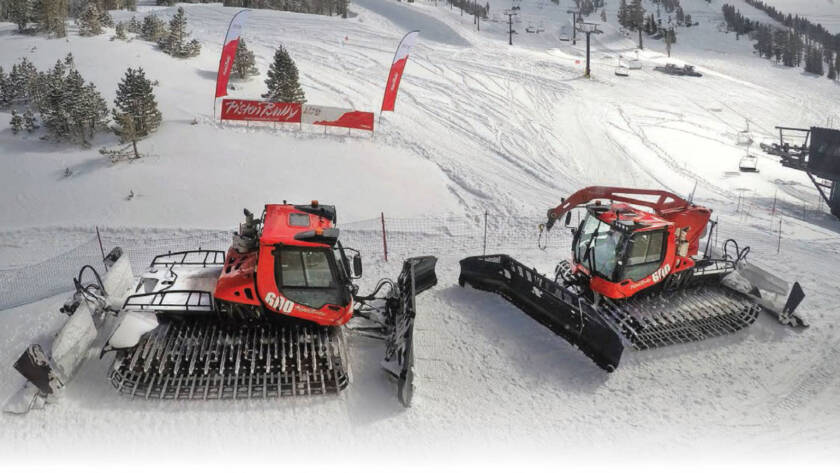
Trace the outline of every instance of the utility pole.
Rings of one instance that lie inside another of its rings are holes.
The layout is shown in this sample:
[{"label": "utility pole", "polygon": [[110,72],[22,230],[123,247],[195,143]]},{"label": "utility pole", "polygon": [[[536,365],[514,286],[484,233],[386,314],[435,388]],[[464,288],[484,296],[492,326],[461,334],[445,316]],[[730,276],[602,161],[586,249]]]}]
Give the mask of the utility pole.
[{"label": "utility pole", "polygon": [[567,10],[567,13],[572,14],[572,45],[576,45],[576,32],[578,16],[580,13],[579,9],[574,8]]},{"label": "utility pole", "polygon": [[511,11],[508,11],[504,13],[509,17],[509,45],[511,46],[513,45],[512,40],[512,35],[514,34],[518,34],[517,32],[513,30],[512,25],[513,25],[512,18],[514,16],[518,14]]},{"label": "utility pole", "polygon": [[589,78],[591,76],[590,59],[590,38],[592,33],[599,34],[603,32],[598,29],[598,25],[594,23],[581,22],[577,24],[579,30],[586,34],[586,62],[585,77]]}]

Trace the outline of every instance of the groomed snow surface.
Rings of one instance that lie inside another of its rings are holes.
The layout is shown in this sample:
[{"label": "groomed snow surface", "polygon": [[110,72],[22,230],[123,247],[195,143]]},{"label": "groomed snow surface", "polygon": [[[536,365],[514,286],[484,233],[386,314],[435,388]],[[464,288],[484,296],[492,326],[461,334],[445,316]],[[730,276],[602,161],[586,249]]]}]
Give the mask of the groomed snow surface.
[{"label": "groomed snow surface", "polygon": [[[110,34],[82,39],[71,25],[67,41],[16,35],[12,24],[0,24],[0,63],[7,70],[24,55],[43,69],[72,51],[78,68],[110,101],[126,67],[142,66],[160,85],[154,88],[165,119],[159,131],[138,145],[147,156],[137,162],[112,164],[95,149],[116,144],[114,136],[100,133],[91,149],[39,140],[39,135],[11,135],[8,111],[0,112],[0,201],[0,270],[37,263],[87,241],[95,224],[140,242],[236,228],[243,207],[258,209],[266,202],[318,200],[338,205],[339,224],[380,216],[480,221],[479,215],[540,217],[563,196],[590,184],[662,188],[687,196],[696,185],[695,200],[714,209],[722,233],[754,248],[749,258],[790,281],[799,280],[808,295],[799,312],[812,324],[806,331],[790,331],[765,315],[742,334],[644,353],[626,352],[619,370],[607,375],[571,346],[495,295],[457,287],[458,260],[482,249],[448,246],[445,227],[416,238],[438,255],[438,286],[417,299],[415,405],[403,410],[379,366],[380,345],[353,337],[350,342],[354,384],[338,398],[234,402],[150,402],[121,399],[105,380],[108,360],[92,357],[58,402],[24,416],[0,415],[0,470],[60,469],[70,471],[201,469],[243,471],[278,467],[345,471],[522,470],[640,469],[669,471],[830,469],[840,463],[840,326],[837,321],[840,251],[840,223],[827,214],[807,177],[758,152],[757,143],[774,139],[776,125],[840,127],[837,84],[753,56],[751,43],[720,32],[720,1],[680,0],[701,26],[679,30],[671,59],[660,42],[648,40],[642,52],[615,25],[616,0],[607,1],[608,23],[593,41],[593,78],[583,79],[583,43],[560,42],[570,1],[524,0],[513,49],[500,13],[510,2],[491,0],[491,19],[476,32],[471,18],[441,3],[355,0],[350,19],[253,10],[243,33],[263,75],[230,90],[231,97],[258,98],[274,48],[282,42],[295,59],[309,103],[377,111],[394,49],[407,29],[421,29],[421,38],[406,68],[395,113],[386,113],[375,133],[313,127],[253,126],[215,121],[211,102],[221,38],[235,9],[205,4],[184,4],[192,33],[204,46],[198,58],[177,61],[143,40],[109,41]],[[30,342],[46,343],[65,318],[56,311],[66,294],[0,312],[0,401],[23,384],[11,364]],[[547,273],[567,251],[536,249],[537,230],[523,226],[520,241],[534,241],[506,251]],[[369,251],[365,256],[365,286],[398,273],[400,262]],[[761,173],[738,174],[738,161],[748,150],[735,142],[748,121]],[[671,77],[652,70],[667,62],[695,64],[703,78]],[[644,68],[624,78],[613,75],[620,54],[640,58]],[[137,16],[151,12],[169,18],[175,9],[141,4]],[[544,33],[528,34],[525,27],[542,22]],[[777,254],[779,216],[782,220],[782,250]],[[124,21],[130,12],[111,12]]]}]

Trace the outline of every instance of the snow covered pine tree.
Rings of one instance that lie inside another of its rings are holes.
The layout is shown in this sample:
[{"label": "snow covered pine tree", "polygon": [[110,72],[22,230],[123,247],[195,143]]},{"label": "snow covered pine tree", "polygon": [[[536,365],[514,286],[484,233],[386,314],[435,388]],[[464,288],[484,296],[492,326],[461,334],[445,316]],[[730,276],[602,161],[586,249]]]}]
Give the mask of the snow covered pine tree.
[{"label": "snow covered pine tree", "polygon": [[134,69],[128,68],[122,81],[118,84],[113,115],[116,125],[113,130],[123,143],[131,143],[133,150],[134,160],[140,157],[135,143],[140,139],[147,136],[157,129],[161,122],[162,116],[157,107],[151,83],[146,77],[142,68]]},{"label": "snow covered pine tree", "polygon": [[281,44],[276,51],[274,56],[274,60],[268,71],[268,77],[265,82],[268,88],[268,92],[261,96],[269,100],[296,103],[305,103],[305,95],[299,83],[298,71],[294,62],[285,48]]},{"label": "snow covered pine tree", "polygon": [[22,128],[23,121],[21,116],[18,114],[17,110],[13,109],[11,113],[12,117],[10,123],[11,129],[13,134],[18,134]]},{"label": "snow covered pine tree", "polygon": [[168,35],[166,24],[163,20],[154,15],[149,15],[144,17],[140,32],[143,39],[148,41],[157,42]]},{"label": "snow covered pine tree", "polygon": [[186,29],[187,27],[187,20],[183,7],[179,7],[176,13],[171,20],[169,26],[169,34],[158,41],[159,47],[165,52],[175,57],[182,58],[197,56],[200,52],[200,43],[195,39],[188,41],[189,34]]},{"label": "snow covered pine tree", "polygon": [[257,75],[259,72],[255,65],[255,57],[253,52],[248,49],[244,38],[240,38],[236,50],[232,70],[238,79],[244,80],[253,75]]},{"label": "snow covered pine tree", "polygon": [[101,13],[97,7],[95,2],[91,1],[87,5],[77,20],[77,23],[79,27],[79,34],[82,36],[95,36],[100,34],[103,32],[102,25],[100,21]]}]

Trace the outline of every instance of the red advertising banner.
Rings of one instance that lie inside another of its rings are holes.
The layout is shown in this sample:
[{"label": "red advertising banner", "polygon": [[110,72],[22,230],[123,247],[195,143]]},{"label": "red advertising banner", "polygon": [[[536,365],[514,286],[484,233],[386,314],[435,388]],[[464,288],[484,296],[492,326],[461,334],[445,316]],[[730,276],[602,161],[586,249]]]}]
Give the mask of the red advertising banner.
[{"label": "red advertising banner", "polygon": [[381,111],[393,111],[401,78],[408,59],[410,50],[416,41],[419,31],[413,31],[406,34],[400,43],[395,54],[386,84]]},{"label": "red advertising banner", "polygon": [[232,17],[224,42],[218,70],[215,97],[227,96],[227,86],[231,72],[236,50],[247,14],[248,10],[242,10]]},{"label": "red advertising banner", "polygon": [[221,117],[222,120],[260,121],[272,122],[301,123],[301,104],[297,103],[271,102],[258,101],[254,100],[230,99],[223,99]]},{"label": "red advertising banner", "polygon": [[332,107],[325,107],[313,105],[304,105],[302,111],[302,122],[308,124],[349,128],[373,131],[374,116],[372,112],[368,112]]}]

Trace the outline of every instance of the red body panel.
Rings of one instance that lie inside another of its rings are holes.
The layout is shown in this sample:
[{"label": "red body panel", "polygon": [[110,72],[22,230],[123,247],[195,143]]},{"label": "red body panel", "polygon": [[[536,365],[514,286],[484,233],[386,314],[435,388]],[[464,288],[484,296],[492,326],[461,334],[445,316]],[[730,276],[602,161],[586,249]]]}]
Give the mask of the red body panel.
[{"label": "red body panel", "polygon": [[[265,206],[265,213],[262,233],[260,237],[260,246],[279,244],[306,247],[329,247],[325,244],[295,240],[295,234],[309,230],[323,230],[332,227],[332,222],[325,218],[299,211],[292,205],[270,204]],[[305,226],[292,226],[290,220],[292,214],[305,215],[309,216],[309,224]]]},{"label": "red body panel", "polygon": [[215,298],[234,303],[260,306],[260,302],[257,298],[256,282],[257,252],[241,254],[231,247],[227,252],[224,268],[217,282],[214,294]]},{"label": "red body panel", "polygon": [[[242,254],[232,248],[228,251],[224,268],[214,291],[215,298],[237,304],[260,305],[269,313],[312,321],[321,325],[343,325],[352,317],[353,300],[345,306],[329,304],[316,308],[303,305],[286,298],[278,288],[275,273],[275,258],[273,251],[276,244],[298,247],[309,247],[330,248],[328,244],[297,240],[294,235],[311,230],[318,231],[333,227],[329,219],[297,210],[293,205],[279,204],[266,205],[262,230],[259,241],[259,248],[252,252]],[[299,220],[303,214],[309,218],[309,225],[291,225],[291,214],[296,214]]]}]

